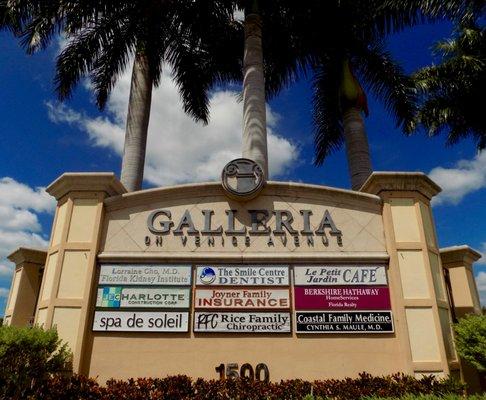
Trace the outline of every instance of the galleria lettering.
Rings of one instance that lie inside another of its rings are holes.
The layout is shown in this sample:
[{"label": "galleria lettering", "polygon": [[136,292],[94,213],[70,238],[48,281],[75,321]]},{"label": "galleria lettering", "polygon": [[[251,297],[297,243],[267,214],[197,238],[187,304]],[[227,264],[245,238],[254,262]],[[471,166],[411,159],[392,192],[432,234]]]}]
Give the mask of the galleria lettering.
[{"label": "galleria lettering", "polygon": [[[271,212],[275,215],[275,226],[273,229],[267,225],[271,214],[268,210],[263,209],[259,210],[248,210],[251,223],[251,228],[247,231],[247,226],[236,227],[236,218],[237,210],[225,210],[227,217],[227,223],[225,228],[221,225],[217,227],[212,227],[212,217],[214,214],[214,210],[201,210],[204,217],[204,225],[203,229],[196,228],[189,210],[186,210],[180,220],[173,232],[176,235],[183,235],[186,227],[186,233],[190,235],[196,235],[200,233],[204,235],[220,235],[224,233],[229,236],[256,235],[267,235],[271,233],[275,235],[283,235],[287,233],[294,235],[298,235],[299,231],[293,228],[294,217],[291,211],[287,210],[275,210]],[[343,233],[336,226],[328,210],[325,210],[318,227],[314,232],[311,228],[311,222],[312,210],[299,210],[303,223],[303,228],[299,233],[303,235],[326,235],[325,229],[328,228],[331,235],[339,236]],[[170,210],[161,209],[153,211],[149,216],[147,220],[147,226],[150,232],[158,235],[169,234],[174,226],[172,219],[172,214]],[[161,219],[162,215],[166,219]]]}]

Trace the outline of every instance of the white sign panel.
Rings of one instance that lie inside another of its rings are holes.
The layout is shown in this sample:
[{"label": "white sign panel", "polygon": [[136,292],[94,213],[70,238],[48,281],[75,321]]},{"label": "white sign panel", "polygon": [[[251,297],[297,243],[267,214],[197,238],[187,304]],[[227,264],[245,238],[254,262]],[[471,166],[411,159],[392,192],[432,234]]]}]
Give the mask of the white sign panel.
[{"label": "white sign panel", "polygon": [[197,273],[196,284],[206,286],[212,285],[215,286],[221,285],[242,286],[289,286],[289,267],[285,265],[201,265],[197,267]]},{"label": "white sign panel", "polygon": [[105,264],[100,266],[100,271],[99,284],[112,285],[191,285],[191,265],[150,265],[152,264],[142,265],[138,264],[114,265]]},{"label": "white sign panel", "polygon": [[128,287],[109,286],[98,288],[96,307],[118,308],[122,307],[173,308],[189,308],[190,302],[190,287],[185,287],[181,288],[175,287],[147,287],[143,288],[133,287]]},{"label": "white sign panel", "polygon": [[313,266],[299,266],[294,266],[294,283],[296,286],[343,285],[387,285],[386,273],[386,269],[384,265],[335,265]]},{"label": "white sign panel", "polygon": [[228,308],[235,309],[290,309],[290,297],[288,289],[220,289],[222,288],[215,289],[197,288],[195,295],[195,308],[205,308],[209,309],[218,308],[224,309]]},{"label": "white sign panel", "polygon": [[127,311],[95,311],[93,326],[93,331],[98,331],[151,332],[188,332],[189,312],[151,312],[139,311],[135,312]]},{"label": "white sign panel", "polygon": [[194,322],[194,332],[200,332],[245,333],[287,333],[291,332],[291,317],[290,313],[280,313],[250,312],[246,313],[240,312],[196,312]]}]

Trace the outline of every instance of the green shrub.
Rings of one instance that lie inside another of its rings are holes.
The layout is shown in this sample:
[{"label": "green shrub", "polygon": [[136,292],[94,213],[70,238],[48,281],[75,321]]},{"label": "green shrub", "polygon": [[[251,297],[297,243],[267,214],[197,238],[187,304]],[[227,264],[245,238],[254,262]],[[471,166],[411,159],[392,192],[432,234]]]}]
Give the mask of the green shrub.
[{"label": "green shrub", "polygon": [[392,397],[398,397],[406,393],[443,395],[449,393],[460,394],[464,387],[451,380],[437,380],[432,377],[426,377],[418,380],[412,377],[400,374],[381,377],[376,377],[363,373],[358,378],[332,379],[311,382],[298,379],[282,381],[273,383],[257,382],[244,379],[210,380],[201,379],[193,380],[186,376],[173,376],[161,379],[151,378],[143,378],[124,380],[109,380],[104,387],[92,379],[77,375],[70,377],[55,376],[48,380],[46,385],[40,386],[33,400],[153,400],[301,400],[323,400],[327,399],[340,400],[355,400],[362,399],[366,396],[377,395]]},{"label": "green shrub", "polygon": [[379,397],[367,397],[362,400],[486,400],[486,395],[480,395],[462,396],[454,394],[451,394],[442,396],[430,395],[405,395],[401,397],[385,397],[387,398]]},{"label": "green shrub", "polygon": [[61,343],[55,330],[44,331],[40,328],[22,328],[7,326],[0,326],[0,399],[25,399],[45,383],[52,373],[61,372],[69,356],[66,345]]},{"label": "green shrub", "polygon": [[482,372],[486,372],[486,315],[482,315],[470,314],[461,319],[458,323],[454,325],[456,348],[460,357],[467,361]]}]

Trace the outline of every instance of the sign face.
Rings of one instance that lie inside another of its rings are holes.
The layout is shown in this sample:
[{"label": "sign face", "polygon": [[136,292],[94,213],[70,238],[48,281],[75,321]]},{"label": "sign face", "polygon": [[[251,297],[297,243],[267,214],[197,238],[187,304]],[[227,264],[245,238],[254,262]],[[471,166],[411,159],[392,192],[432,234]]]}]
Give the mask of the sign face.
[{"label": "sign face", "polygon": [[369,286],[361,287],[344,286],[340,287],[334,286],[329,287],[294,287],[295,308],[298,310],[388,310],[391,308],[389,291],[389,287],[373,287]]},{"label": "sign face", "polygon": [[197,288],[195,294],[195,308],[219,308],[224,309],[228,308],[237,309],[290,309],[290,298],[288,289],[210,289]]},{"label": "sign face", "polygon": [[386,272],[385,265],[325,265],[323,266],[294,266],[294,277],[296,286],[314,286],[345,285],[387,285]]},{"label": "sign face", "polygon": [[97,331],[150,332],[188,332],[189,312],[150,312],[138,311],[134,312],[130,311],[95,311],[93,326],[93,331]]},{"label": "sign face", "polygon": [[112,286],[108,287],[102,287],[98,288],[96,307],[118,308],[122,307],[171,308],[189,308],[190,302],[190,287],[181,288],[173,287],[146,287],[142,288],[134,287],[125,287]]},{"label": "sign face", "polygon": [[291,318],[290,313],[281,313],[277,312],[273,313],[251,312],[246,313],[240,312],[195,312],[194,332],[208,332],[239,333],[291,333]]},{"label": "sign face", "polygon": [[345,333],[394,333],[392,314],[391,311],[384,311],[366,312],[368,311],[348,312],[339,311],[337,312],[296,312],[296,333],[336,333],[340,334]]},{"label": "sign face", "polygon": [[200,285],[207,286],[211,285],[216,286],[221,285],[244,286],[289,286],[289,267],[285,265],[220,265],[216,266],[212,265],[199,265],[197,269],[196,285]]},{"label": "sign face", "polygon": [[112,265],[106,264],[100,266],[100,271],[99,284],[112,285],[165,285],[178,286],[191,285],[191,265],[153,265],[149,264],[145,265],[133,265],[128,264],[124,265]]}]

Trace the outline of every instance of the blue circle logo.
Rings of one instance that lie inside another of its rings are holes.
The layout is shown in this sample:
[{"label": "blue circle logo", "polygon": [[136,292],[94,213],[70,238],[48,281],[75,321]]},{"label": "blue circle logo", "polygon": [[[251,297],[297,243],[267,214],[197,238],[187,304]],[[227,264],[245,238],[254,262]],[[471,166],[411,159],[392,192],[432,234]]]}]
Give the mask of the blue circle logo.
[{"label": "blue circle logo", "polygon": [[200,275],[200,279],[203,284],[209,284],[213,283],[216,279],[216,274],[213,268],[209,267],[204,267]]}]

